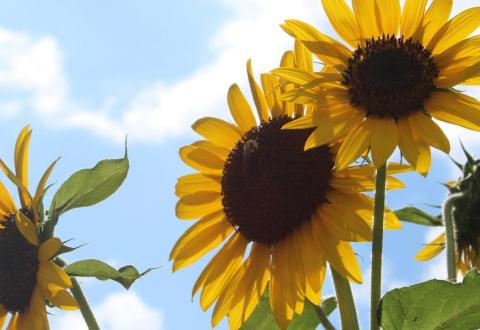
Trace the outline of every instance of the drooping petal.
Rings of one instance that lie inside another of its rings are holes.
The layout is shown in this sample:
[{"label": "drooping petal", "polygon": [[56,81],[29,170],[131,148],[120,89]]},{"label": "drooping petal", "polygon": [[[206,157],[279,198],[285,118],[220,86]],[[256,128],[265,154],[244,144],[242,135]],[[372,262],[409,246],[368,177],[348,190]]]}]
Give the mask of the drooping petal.
[{"label": "drooping petal", "polygon": [[37,273],[37,280],[42,290],[50,292],[50,294],[54,294],[59,291],[72,287],[71,279],[64,270],[55,264],[49,261],[41,261],[39,265],[39,270]]},{"label": "drooping petal", "polygon": [[215,143],[226,148],[231,148],[235,146],[237,142],[241,139],[241,133],[238,128],[231,124],[227,122],[220,119],[210,117],[206,117],[196,121],[192,126],[193,130],[197,132],[198,134]]},{"label": "drooping petal", "polygon": [[363,123],[354,128],[348,133],[339,150],[335,162],[335,166],[337,170],[341,170],[345,168],[362,155],[365,154],[371,143],[371,131],[367,129],[364,121]]},{"label": "drooping petal", "polygon": [[408,121],[411,129],[419,138],[428,144],[448,154],[450,150],[450,145],[448,139],[445,135],[442,130],[432,119],[425,115],[421,113],[416,113],[408,117]]},{"label": "drooping petal", "polygon": [[348,44],[354,48],[357,48],[358,44],[359,44],[361,39],[360,30],[354,15],[352,11],[345,1],[346,0],[322,0],[323,7],[332,25],[335,30]]},{"label": "drooping petal", "polygon": [[220,193],[216,192],[208,191],[200,191],[194,193],[183,196],[176,204],[176,216],[180,219],[187,220],[200,218],[214,212],[221,210],[223,207]]},{"label": "drooping petal", "polygon": [[79,309],[79,306],[77,302],[73,296],[65,290],[61,290],[52,295],[51,294],[47,295],[49,301],[57,307],[64,310],[75,310]]},{"label": "drooping petal", "polygon": [[416,254],[415,259],[418,261],[424,261],[429,260],[436,256],[442,251],[445,249],[446,238],[445,237],[445,233],[442,233],[430,243],[428,244]]},{"label": "drooping petal", "polygon": [[371,137],[371,152],[374,165],[379,168],[384,165],[395,149],[398,145],[399,135],[397,125],[393,119],[385,118],[379,118],[369,117],[365,122],[365,128],[370,131]]},{"label": "drooping petal", "polygon": [[375,0],[375,11],[377,19],[377,24],[380,34],[391,35],[397,35],[400,23],[400,13],[401,9],[399,0]]},{"label": "drooping petal", "polygon": [[227,99],[231,114],[234,120],[237,124],[240,129],[244,132],[248,131],[255,126],[256,126],[256,122],[249,104],[237,84],[232,84],[228,91]]},{"label": "drooping petal", "polygon": [[431,160],[431,154],[429,145],[418,138],[412,130],[406,118],[400,118],[397,123],[399,128],[400,133],[399,140],[399,144],[400,150],[402,154],[412,166],[414,166],[417,172],[425,176],[427,175],[430,168]]},{"label": "drooping petal", "polygon": [[425,107],[430,114],[436,119],[474,130],[480,131],[480,102],[471,97],[468,96],[461,93],[451,92],[438,92],[432,94],[430,98],[425,103]]}]

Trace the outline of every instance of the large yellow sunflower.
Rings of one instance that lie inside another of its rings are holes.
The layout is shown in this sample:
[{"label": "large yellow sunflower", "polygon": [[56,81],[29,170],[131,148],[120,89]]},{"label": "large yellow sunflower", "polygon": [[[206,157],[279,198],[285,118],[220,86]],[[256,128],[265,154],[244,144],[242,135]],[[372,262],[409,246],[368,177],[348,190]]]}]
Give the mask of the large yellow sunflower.
[{"label": "large yellow sunflower", "polygon": [[[345,278],[358,283],[362,280],[359,266],[349,241],[370,241],[373,200],[361,192],[374,190],[375,166],[361,165],[338,170],[333,167],[337,145],[326,145],[305,152],[303,146],[311,130],[281,130],[282,126],[304,113],[304,109],[282,102],[280,96],[279,79],[270,74],[263,74],[261,78],[263,91],[255,81],[248,61],[247,72],[252,94],[260,121],[256,120],[246,99],[235,83],[228,91],[228,104],[235,124],[215,118],[202,118],[193,124],[193,129],[205,139],[180,149],[180,156],[184,162],[198,172],[179,177],[176,187],[176,195],[180,198],[176,207],[176,217],[186,220],[200,219],[183,234],[172,249],[173,272],[193,263],[207,253],[225,242],[204,269],[194,285],[193,294],[201,289],[200,304],[203,311],[215,304],[211,326],[215,326],[227,315],[231,329],[238,329],[250,315],[268,285],[271,305],[275,318],[281,328],[286,328],[295,313],[302,314],[305,298],[318,306],[327,263]],[[283,65],[299,66],[308,63],[308,52],[303,52],[300,44],[295,53],[287,51],[282,60]],[[386,228],[397,229],[401,226],[394,214],[386,210]],[[386,183],[390,189],[403,187],[403,183],[389,176]],[[408,166],[394,164],[389,167],[389,173],[406,171]]]},{"label": "large yellow sunflower", "polygon": [[309,118],[287,124],[285,128],[303,128],[318,127],[307,140],[306,150],[339,139],[345,139],[336,157],[336,167],[341,170],[370,149],[376,168],[384,164],[398,145],[403,156],[423,175],[427,175],[431,161],[430,146],[448,153],[450,148],[448,139],[432,118],[480,131],[480,102],[452,88],[460,84],[480,85],[480,36],[469,37],[480,25],[480,7],[467,9],[449,20],[453,0],[433,0],[427,10],[427,0],[406,0],[401,11],[399,0],[352,0],[353,11],[344,0],[322,0],[325,11],[335,31],[344,39],[348,47],[303,22],[296,20],[287,20],[283,26],[284,30],[301,42],[317,56],[324,65],[322,71],[313,73],[300,69],[283,68],[272,71],[284,79],[301,86],[286,93],[283,99],[291,102],[314,104],[318,109]]},{"label": "large yellow sunflower", "polygon": [[33,198],[28,191],[28,149],[31,133],[29,128],[25,127],[18,137],[15,149],[15,175],[0,159],[0,166],[15,183],[19,188],[20,197],[22,208],[18,210],[13,199],[4,185],[0,181],[0,328],[4,324],[9,313],[12,315],[7,329],[32,330],[49,330],[46,308],[46,299],[52,304],[60,308],[68,310],[78,309],[77,301],[65,290],[72,286],[70,277],[58,266],[51,261],[62,245],[58,238],[51,238],[43,242],[39,242],[38,231],[38,206],[43,194],[48,177],[53,168],[54,163],[49,167],[41,179]]}]

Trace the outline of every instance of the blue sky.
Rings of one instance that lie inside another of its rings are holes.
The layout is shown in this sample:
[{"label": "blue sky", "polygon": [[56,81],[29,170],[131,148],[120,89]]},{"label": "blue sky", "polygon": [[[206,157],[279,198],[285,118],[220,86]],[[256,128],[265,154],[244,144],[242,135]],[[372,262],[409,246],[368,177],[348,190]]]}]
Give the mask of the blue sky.
[{"label": "blue sky", "polygon": [[[99,258],[118,266],[132,263],[140,269],[156,266],[160,268],[142,279],[127,293],[116,283],[84,281],[85,290],[105,329],[130,329],[134,324],[141,329],[209,329],[210,312],[201,312],[197,300],[191,301],[191,288],[207,259],[172,275],[168,255],[175,241],[189,224],[174,217],[174,185],[177,177],[191,171],[179,161],[178,148],[193,141],[189,126],[198,116],[211,115],[227,118],[226,91],[231,83],[236,82],[246,88],[245,63],[251,56],[256,73],[273,68],[291,41],[277,26],[286,18],[301,18],[334,35],[326,20],[319,1],[307,0],[294,1],[248,0],[239,3],[232,0],[187,0],[175,2],[145,0],[139,3],[123,1],[57,1],[7,0],[0,3],[0,105],[1,133],[0,158],[12,163],[14,141],[21,127],[29,122],[34,130],[31,148],[31,179],[34,183],[53,159],[63,156],[51,178],[57,188],[73,171],[92,166],[102,158],[117,158],[123,155],[122,141],[128,133],[131,170],[124,185],[108,201],[90,208],[71,211],[62,218],[56,234],[63,239],[74,238],[77,244],[89,244],[68,257],[69,262],[85,258]],[[385,234],[385,286],[389,288],[422,280],[431,276],[444,277],[443,260],[420,264],[412,260],[416,252],[431,234],[427,229],[406,225],[404,230]],[[388,193],[388,201],[391,209],[409,205],[439,204],[446,190],[438,183],[453,179],[458,175],[445,155],[435,153],[431,174],[426,179],[416,174],[402,175],[409,189]],[[454,157],[461,159],[458,142],[459,136],[476,155],[480,155],[479,138],[470,132],[448,126],[447,130],[452,141]],[[54,329],[85,329],[78,313],[60,313],[50,317]],[[368,283],[354,288],[363,324],[368,324]],[[356,245],[362,269],[368,270],[370,257],[369,244]],[[454,2],[456,11],[474,4],[474,0]],[[471,88],[469,93],[480,98],[480,89]],[[331,284],[326,283],[325,294],[332,294]],[[223,322],[218,328],[226,329]]]}]

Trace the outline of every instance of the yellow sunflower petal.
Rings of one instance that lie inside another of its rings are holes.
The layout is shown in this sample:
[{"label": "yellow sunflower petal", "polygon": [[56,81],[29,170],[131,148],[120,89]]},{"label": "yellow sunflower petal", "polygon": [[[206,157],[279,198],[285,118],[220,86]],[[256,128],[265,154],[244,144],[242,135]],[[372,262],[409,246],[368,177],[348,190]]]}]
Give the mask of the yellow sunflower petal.
[{"label": "yellow sunflower petal", "polygon": [[286,257],[284,254],[286,249],[282,246],[283,240],[279,244],[275,244],[275,249],[272,256],[271,275],[269,284],[270,304],[275,320],[281,329],[286,329],[290,321],[293,317],[294,311],[289,305],[289,300],[286,296],[285,286],[290,286],[291,284],[285,281],[285,277],[289,272],[283,267]]},{"label": "yellow sunflower petal", "polygon": [[13,199],[8,191],[1,181],[0,182],[0,212],[1,212],[0,216],[3,217],[12,213],[15,213],[17,209]]},{"label": "yellow sunflower petal", "polygon": [[268,105],[264,94],[259,86],[256,82],[253,75],[251,64],[251,60],[248,60],[247,65],[247,73],[250,87],[252,94],[253,99],[256,106],[257,112],[259,117],[261,121],[265,121],[269,119],[270,114],[269,113]]},{"label": "yellow sunflower petal", "polygon": [[432,94],[430,98],[425,103],[425,107],[430,114],[436,119],[474,130],[480,131],[480,102],[469,96],[460,93],[452,92],[438,92]]},{"label": "yellow sunflower petal", "polygon": [[[295,58],[293,52],[294,51],[285,51],[281,59],[281,65],[280,63],[281,68],[295,68]],[[282,104],[283,111],[284,115],[288,115],[286,116],[292,117],[295,111],[295,109],[296,105],[290,102],[287,102],[283,101]],[[295,88],[295,85],[281,81],[281,87],[280,89],[282,94],[286,93],[291,90]]]},{"label": "yellow sunflower petal", "polygon": [[438,54],[460,41],[466,38],[480,26],[480,7],[473,7],[475,8],[470,8],[460,13],[442,26],[432,38],[427,47],[434,55]]},{"label": "yellow sunflower petal", "polygon": [[353,8],[358,24],[360,27],[362,35],[362,39],[369,40],[373,37],[379,36],[375,13],[375,0],[353,0],[352,3]]},{"label": "yellow sunflower petal", "polygon": [[308,49],[320,59],[324,63],[340,69],[345,69],[348,65],[348,61],[352,54],[349,49],[337,41],[321,33],[309,24],[296,20],[287,20],[282,27],[285,31],[295,38],[301,41],[305,46]]},{"label": "yellow sunflower petal", "polygon": [[[336,190],[350,192],[360,192],[375,191],[375,181],[374,177],[369,178],[347,177],[341,177],[337,176],[332,178],[330,182],[330,186]],[[390,176],[386,177],[386,189],[389,190],[400,189],[405,187],[402,181]]]},{"label": "yellow sunflower petal", "polygon": [[408,121],[411,129],[419,138],[428,144],[448,154],[450,150],[450,146],[448,138],[445,135],[442,130],[432,119],[425,115],[420,113],[416,113],[408,117]]},{"label": "yellow sunflower petal", "polygon": [[433,0],[426,13],[425,14],[423,22],[423,38],[422,45],[428,45],[431,39],[436,32],[447,22],[451,12],[453,1],[451,0]]},{"label": "yellow sunflower petal", "polygon": [[65,271],[61,268],[55,264],[49,261],[40,261],[39,270],[37,273],[37,279],[38,283],[43,290],[51,293],[49,294],[53,294],[61,290],[67,289],[72,287],[71,279]]},{"label": "yellow sunflower petal", "polygon": [[51,173],[52,172],[55,165],[58,161],[61,158],[59,158],[53,162],[47,169],[42,176],[38,184],[33,200],[33,206],[34,210],[38,210],[39,203],[43,196],[46,184]]},{"label": "yellow sunflower petal", "polygon": [[411,129],[407,118],[399,119],[397,123],[399,128],[400,133],[399,140],[399,146],[402,154],[411,165],[415,168],[417,172],[425,176],[427,175],[430,168],[431,160],[431,154],[429,145],[424,142],[414,135]]},{"label": "yellow sunflower petal", "polygon": [[8,167],[0,158],[0,167],[5,174],[9,179],[9,180],[15,184],[25,197],[26,198],[24,202],[27,204],[22,204],[23,207],[28,206],[28,209],[30,209],[30,206],[33,200],[33,199],[28,190],[23,183]]},{"label": "yellow sunflower petal", "polygon": [[180,219],[187,220],[200,218],[216,211],[221,210],[223,206],[220,193],[211,191],[200,191],[194,193],[183,196],[177,203],[176,208],[176,216]]},{"label": "yellow sunflower petal", "polygon": [[389,36],[396,35],[398,31],[400,22],[400,4],[399,0],[375,0],[375,14],[376,12],[377,23],[380,34],[391,35]]},{"label": "yellow sunflower petal", "polygon": [[365,128],[371,133],[371,152],[374,165],[378,168],[384,165],[395,149],[398,144],[399,135],[397,125],[393,119],[383,118],[384,119],[369,117],[365,122]]},{"label": "yellow sunflower petal", "polygon": [[345,41],[354,48],[357,47],[361,39],[359,32],[359,28],[356,20],[354,15],[349,7],[344,0],[322,0],[323,7],[332,25],[335,30],[343,39]]},{"label": "yellow sunflower petal", "polygon": [[16,326],[16,329],[23,330],[31,329],[40,330],[49,330],[49,326],[48,321],[44,299],[38,287],[34,290],[29,306],[24,312],[19,313],[19,315]]},{"label": "yellow sunflower petal", "polygon": [[272,117],[279,117],[283,115],[283,110],[281,96],[280,86],[280,82],[279,78],[272,74],[266,73],[261,74],[261,81],[262,87],[264,91],[266,100],[270,110]]},{"label": "yellow sunflower petal", "polygon": [[322,221],[325,226],[339,239],[343,241],[360,242],[364,242],[371,241],[372,237],[372,230],[363,220],[358,217],[353,210],[346,210],[340,207],[336,207],[332,205],[326,205],[317,210],[318,220],[314,221],[314,226],[318,221]]},{"label": "yellow sunflower petal", "polygon": [[[30,140],[32,131],[29,126],[25,126],[20,133],[16,141],[14,158],[15,160],[15,167],[16,175],[22,183],[24,187],[28,189],[28,156]],[[20,199],[23,207],[30,209],[30,201],[25,193],[26,192],[19,188]]]},{"label": "yellow sunflower petal", "polygon": [[175,188],[175,192],[176,196],[181,198],[186,195],[200,191],[214,191],[220,193],[221,191],[221,181],[222,177],[218,175],[212,175],[199,173],[195,173],[179,177],[176,184]]},{"label": "yellow sunflower petal", "polygon": [[17,328],[17,323],[19,314],[18,312],[14,314],[13,314],[8,325],[8,326],[6,330],[16,330]]},{"label": "yellow sunflower petal", "polygon": [[298,68],[308,72],[312,72],[313,70],[313,66],[312,53],[307,49],[303,43],[296,39],[295,42],[294,46],[294,50],[296,65]]},{"label": "yellow sunflower petal", "polygon": [[426,6],[428,0],[406,0],[403,7],[400,24],[400,30],[405,39],[409,38],[416,32],[418,28],[422,23]]},{"label": "yellow sunflower petal", "polygon": [[316,221],[316,226],[314,227],[314,238],[320,250],[332,267],[344,277],[357,283],[362,283],[362,278],[361,271],[356,257],[350,243],[338,239],[328,228],[322,221]]},{"label": "yellow sunflower petal", "polygon": [[57,307],[64,310],[75,310],[79,309],[79,306],[77,302],[73,296],[65,290],[61,290],[52,295],[50,294],[47,295],[49,301]]},{"label": "yellow sunflower petal", "polygon": [[460,84],[474,76],[480,74],[480,56],[471,56],[473,57],[462,58],[455,61],[455,64],[448,67],[441,71],[439,77],[435,81],[435,83],[438,87],[449,88]]},{"label": "yellow sunflower petal", "polygon": [[271,71],[274,74],[280,77],[285,79],[290,82],[300,85],[310,85],[319,84],[325,82],[334,82],[338,81],[342,79],[341,75],[337,73],[324,73],[326,72],[314,73],[308,72],[301,69],[293,68],[288,68],[284,67],[282,68],[278,68]]},{"label": "yellow sunflower petal", "polygon": [[40,261],[46,261],[53,257],[59,250],[61,248],[62,244],[61,240],[57,238],[51,238],[41,244],[40,249],[39,247],[38,257]]},{"label": "yellow sunflower petal", "polygon": [[416,254],[415,259],[418,261],[424,261],[429,260],[436,256],[442,251],[445,249],[446,238],[445,237],[445,233],[442,233],[430,243],[428,244]]},{"label": "yellow sunflower petal", "polygon": [[232,84],[228,91],[227,99],[231,114],[240,129],[244,132],[248,131],[255,126],[256,126],[256,122],[249,104],[240,89],[237,84]]},{"label": "yellow sunflower petal", "polygon": [[209,221],[208,216],[198,222],[193,226],[180,238],[172,251],[171,258],[174,258],[174,260],[172,268],[174,272],[179,270],[195,262],[207,253],[215,248],[227,239],[234,230],[233,226],[227,221],[225,217],[214,223],[211,221],[206,226],[205,221],[207,218]]},{"label": "yellow sunflower petal", "polygon": [[480,36],[473,36],[473,37],[460,41],[434,57],[435,62],[441,71],[447,68],[460,59],[472,57],[478,55],[480,51]]},{"label": "yellow sunflower petal", "polygon": [[28,218],[20,211],[19,210],[16,214],[16,221],[15,221],[17,229],[21,232],[24,237],[30,242],[30,244],[37,246],[38,244],[38,239],[37,226]]},{"label": "yellow sunflower petal", "polygon": [[472,77],[465,81],[460,84],[462,85],[473,85],[475,86],[480,85],[480,72],[479,75],[474,77]]},{"label": "yellow sunflower petal", "polygon": [[231,124],[227,122],[220,119],[210,117],[206,117],[196,121],[192,126],[193,130],[195,130],[198,134],[215,143],[223,147],[227,148],[231,148],[235,146],[237,142],[241,139],[241,133],[238,128]]},{"label": "yellow sunflower petal", "polygon": [[206,140],[200,140],[193,143],[192,142],[192,146],[201,148],[213,154],[219,158],[223,160],[227,159],[230,152],[230,150],[226,148],[219,146],[216,144],[210,141]]},{"label": "yellow sunflower petal", "polygon": [[345,111],[341,113],[336,113],[329,117],[320,115],[320,110],[313,114],[319,116],[318,127],[307,139],[305,143],[305,150],[317,147],[326,144],[343,137],[353,128],[359,125],[363,119],[363,115],[358,111]]},{"label": "yellow sunflower petal", "polygon": [[201,288],[203,288],[200,299],[200,303],[203,310],[205,310],[218,298],[225,286],[236,272],[240,269],[245,251],[246,247],[248,243],[242,235],[237,231],[214,256],[202,272],[195,283],[192,292],[192,296]]},{"label": "yellow sunflower petal", "polygon": [[221,175],[223,170],[224,164],[224,160],[212,153],[203,148],[197,147],[192,145],[180,148],[179,153],[180,157],[186,164],[195,169],[204,173],[212,174]]},{"label": "yellow sunflower petal", "polygon": [[369,147],[371,143],[371,134],[370,130],[366,128],[364,121],[363,123],[352,129],[347,135],[340,148],[336,157],[335,164],[337,170],[341,170],[345,168],[350,164],[357,159],[366,152]]}]

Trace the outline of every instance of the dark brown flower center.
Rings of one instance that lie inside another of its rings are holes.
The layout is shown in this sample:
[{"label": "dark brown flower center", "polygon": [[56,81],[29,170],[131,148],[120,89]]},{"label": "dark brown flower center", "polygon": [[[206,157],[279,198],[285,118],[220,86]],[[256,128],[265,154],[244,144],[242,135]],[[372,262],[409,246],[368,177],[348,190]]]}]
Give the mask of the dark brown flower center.
[{"label": "dark brown flower center", "polygon": [[38,254],[38,248],[28,242],[18,230],[15,223],[15,216],[13,216],[1,223],[6,227],[0,230],[0,304],[7,310],[11,312],[23,312],[29,306],[32,295],[37,282],[37,272],[39,267]]},{"label": "dark brown flower center", "polygon": [[415,42],[410,38],[406,40],[392,36],[383,36],[366,42],[366,46],[357,48],[350,60],[348,68],[344,73],[344,79],[342,83],[347,86],[351,101],[355,105],[360,106],[367,112],[367,116],[374,116],[382,118],[392,118],[397,119],[408,115],[422,109],[424,102],[435,88],[434,81],[439,72],[430,52],[422,46],[419,42]]},{"label": "dark brown flower center", "polygon": [[292,119],[285,116],[262,123],[245,134],[228,156],[223,172],[222,191],[224,211],[228,219],[243,235],[247,240],[271,244],[277,242],[291,233],[299,226],[310,219],[319,204],[326,202],[326,196],[330,189],[329,182],[332,174],[333,164],[333,156],[327,146],[322,146],[304,152],[305,142],[312,130],[282,130],[281,127]]}]

